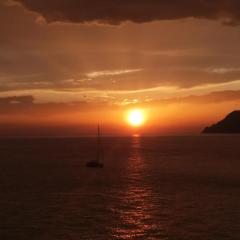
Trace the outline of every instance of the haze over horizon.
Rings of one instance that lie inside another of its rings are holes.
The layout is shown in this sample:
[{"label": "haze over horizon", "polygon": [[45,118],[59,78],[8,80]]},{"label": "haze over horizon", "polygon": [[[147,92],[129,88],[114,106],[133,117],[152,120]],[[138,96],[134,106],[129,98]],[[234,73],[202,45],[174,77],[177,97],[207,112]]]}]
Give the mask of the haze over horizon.
[{"label": "haze over horizon", "polygon": [[[240,23],[239,2],[235,0],[205,1],[197,1],[183,0],[180,4],[175,0],[165,1],[144,0],[136,1],[104,1],[66,0],[57,1],[37,0],[0,0],[0,115],[0,136],[25,135],[71,135],[94,134],[96,124],[102,123],[107,135],[127,135],[137,133],[145,135],[183,135],[200,133],[203,128],[221,119],[231,111],[239,109],[240,97]],[[143,109],[146,119],[145,124],[137,129],[132,127],[126,122],[127,114],[131,109]]]}]

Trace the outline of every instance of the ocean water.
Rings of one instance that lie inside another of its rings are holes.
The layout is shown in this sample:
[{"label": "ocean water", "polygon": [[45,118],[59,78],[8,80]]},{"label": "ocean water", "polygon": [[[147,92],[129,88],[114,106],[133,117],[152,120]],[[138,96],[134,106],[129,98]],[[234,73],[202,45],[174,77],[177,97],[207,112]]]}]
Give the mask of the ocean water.
[{"label": "ocean water", "polygon": [[87,169],[84,164],[96,156],[96,138],[66,138],[0,139],[0,240],[69,240],[92,239],[96,240],[121,239],[198,240],[240,240],[240,136],[196,136],[195,137],[111,138],[103,138],[105,160],[103,169]]}]

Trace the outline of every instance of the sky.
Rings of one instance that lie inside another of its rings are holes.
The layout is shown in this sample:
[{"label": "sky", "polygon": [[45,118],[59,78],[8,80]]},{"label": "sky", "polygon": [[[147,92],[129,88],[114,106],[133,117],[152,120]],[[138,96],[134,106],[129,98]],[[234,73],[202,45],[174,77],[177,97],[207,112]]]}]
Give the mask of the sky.
[{"label": "sky", "polygon": [[[239,108],[240,94],[240,2],[236,0],[184,0],[180,1],[174,0],[53,0],[0,0],[0,136],[37,135],[77,136],[95,134],[96,124],[101,123],[106,135],[126,135],[138,133],[144,135],[181,135],[198,134],[206,126],[218,121],[230,112]],[[130,126],[126,120],[128,112],[135,108],[143,110],[146,120],[144,125],[137,129]]]}]

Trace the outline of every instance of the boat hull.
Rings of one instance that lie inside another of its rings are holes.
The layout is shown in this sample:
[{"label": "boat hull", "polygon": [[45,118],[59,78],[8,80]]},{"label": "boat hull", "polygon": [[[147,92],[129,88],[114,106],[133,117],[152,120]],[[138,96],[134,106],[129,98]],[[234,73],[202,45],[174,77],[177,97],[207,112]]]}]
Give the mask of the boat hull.
[{"label": "boat hull", "polygon": [[90,161],[92,162],[88,162],[86,165],[86,167],[91,168],[102,168],[105,166],[103,165],[105,164],[94,161]]}]

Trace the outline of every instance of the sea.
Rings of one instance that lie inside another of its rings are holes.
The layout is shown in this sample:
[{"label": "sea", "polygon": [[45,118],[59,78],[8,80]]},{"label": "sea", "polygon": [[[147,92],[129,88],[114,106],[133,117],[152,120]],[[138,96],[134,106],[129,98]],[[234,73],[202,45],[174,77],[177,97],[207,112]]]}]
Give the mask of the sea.
[{"label": "sea", "polygon": [[240,240],[240,135],[222,135],[210,136],[205,136],[155,137],[106,137],[102,139],[102,149],[104,153],[104,169],[94,169],[86,168],[85,164],[89,161],[96,158],[97,140],[93,138],[0,138],[0,240],[106,240],[129,239],[189,240]]}]

